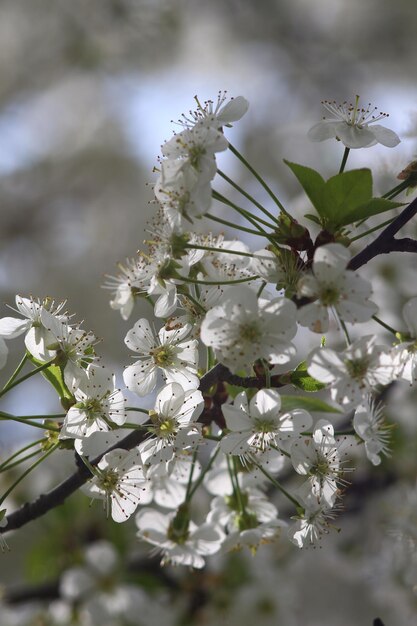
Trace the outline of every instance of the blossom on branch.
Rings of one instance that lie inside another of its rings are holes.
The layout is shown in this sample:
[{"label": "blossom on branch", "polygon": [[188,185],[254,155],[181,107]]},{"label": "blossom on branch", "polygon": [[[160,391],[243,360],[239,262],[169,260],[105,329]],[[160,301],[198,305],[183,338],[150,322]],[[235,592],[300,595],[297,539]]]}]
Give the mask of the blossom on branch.
[{"label": "blossom on branch", "polygon": [[257,359],[265,359],[270,364],[283,364],[288,362],[295,353],[295,348],[290,341],[296,333],[296,308],[293,302],[285,298],[276,298],[272,300],[258,299],[255,293],[249,287],[239,286],[227,291],[222,303],[209,310],[202,323],[201,330],[201,340],[205,345],[213,348],[219,361],[225,364],[233,372],[243,369],[247,370]]},{"label": "blossom on branch", "polygon": [[356,96],[355,104],[344,103],[338,104],[334,101],[323,101],[322,104],[331,115],[333,119],[324,119],[309,130],[308,134],[309,140],[321,142],[330,138],[335,138],[340,141],[348,148],[357,148],[370,147],[378,143],[388,147],[394,147],[400,143],[400,139],[395,132],[375,122],[385,118],[389,115],[378,111],[377,107],[372,108],[370,103],[364,108],[359,105],[359,96]]},{"label": "blossom on branch", "polygon": [[301,307],[298,312],[298,320],[301,325],[309,327],[313,332],[324,333],[328,331],[329,325],[329,309],[334,310],[343,321],[353,323],[367,322],[377,310],[377,306],[369,299],[372,292],[371,284],[356,273],[346,269],[351,256],[348,250],[340,244],[334,243],[319,247],[315,252],[312,269],[312,274],[304,274],[299,281],[297,287],[298,297],[312,299],[313,301]]}]

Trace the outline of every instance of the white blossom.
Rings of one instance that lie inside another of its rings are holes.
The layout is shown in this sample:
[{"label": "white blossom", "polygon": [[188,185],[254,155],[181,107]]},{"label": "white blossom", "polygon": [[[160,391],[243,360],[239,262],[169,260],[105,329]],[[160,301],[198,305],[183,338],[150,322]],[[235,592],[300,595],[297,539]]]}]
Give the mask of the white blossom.
[{"label": "white blossom", "polygon": [[[77,567],[70,568],[63,573],[60,580],[60,595],[69,602],[80,604],[87,620],[85,624],[117,624],[125,622],[132,623],[131,619],[136,619],[139,611],[141,615],[149,602],[147,595],[136,585],[120,582],[118,573],[119,559],[113,545],[105,541],[98,541],[88,546],[85,551],[85,564]],[[57,614],[55,609],[54,616]]]},{"label": "white blossom", "polygon": [[197,124],[201,124],[214,127],[219,129],[223,126],[230,127],[232,122],[240,120],[247,111],[249,107],[249,103],[243,96],[239,96],[232,98],[225,104],[226,98],[226,92],[219,92],[216,104],[212,100],[208,100],[201,104],[196,96],[197,108],[195,111],[189,111],[188,115],[183,115],[179,123],[186,127],[190,128]]},{"label": "white blossom", "polygon": [[345,350],[339,353],[329,348],[319,348],[312,351],[307,359],[308,373],[314,378],[321,382],[331,384],[330,393],[333,400],[344,405],[345,409],[353,408],[360,404],[365,394],[370,393],[379,385],[386,385],[395,380],[397,373],[397,366],[388,348],[376,344],[377,336],[372,335],[362,337],[354,342]]},{"label": "white blossom", "polygon": [[[62,302],[57,305],[50,299],[38,300],[31,298],[25,298],[17,295],[15,299],[16,305],[16,310],[24,319],[9,317],[0,318],[0,338],[10,340],[26,332],[25,341],[25,345],[28,351],[37,359],[41,361],[47,361],[54,357],[55,352],[47,347],[55,341],[54,336],[46,327],[42,317],[42,312],[47,312],[49,316],[55,317],[57,321],[65,322],[67,319],[67,315],[61,313],[66,302]],[[2,355],[7,354],[7,346],[2,346]]]},{"label": "white blossom", "polygon": [[398,374],[399,378],[409,381],[411,385],[417,381],[417,296],[407,301],[403,308],[403,317],[406,323],[409,332],[409,336],[405,336],[403,341],[394,347],[393,356],[398,362]]},{"label": "white blossom", "polygon": [[80,454],[83,448],[78,445],[83,438],[89,437],[95,431],[109,431],[113,425],[122,425],[126,421],[127,415],[125,411],[125,400],[121,391],[115,387],[115,376],[107,368],[94,366],[90,364],[86,371],[86,376],[73,391],[76,403],[69,409],[60,432],[60,439],[71,438],[76,439],[75,447]]},{"label": "white blossom", "polygon": [[[205,566],[205,557],[214,554],[219,551],[224,535],[218,526],[208,523],[198,526],[187,518],[182,522],[175,513],[164,513],[148,508],[143,508],[135,517],[138,530],[137,537],[157,547],[162,554],[162,564],[187,565],[199,569]],[[175,524],[175,520],[179,520],[178,525]]]},{"label": "white blossom", "polygon": [[198,184],[201,185],[206,183],[213,179],[217,171],[216,162],[214,156],[216,152],[227,150],[228,143],[222,132],[210,126],[199,124],[190,129],[186,129],[175,135],[162,146],[162,155],[170,160],[180,159],[190,164],[198,177]]},{"label": "white blossom", "polygon": [[121,315],[122,319],[127,320],[133,311],[135,298],[142,290],[142,284],[143,276],[145,271],[146,263],[145,259],[141,257],[127,259],[125,264],[119,263],[120,274],[115,277],[111,276],[107,276],[107,280],[103,287],[112,291],[114,296],[110,303],[111,308],[115,310],[119,310]]},{"label": "white blossom", "polygon": [[201,392],[197,390],[184,391],[179,383],[170,383],[162,388],[157,396],[154,409],[149,412],[151,424],[147,429],[154,435],[142,444],[141,450],[144,462],[151,464],[169,461],[177,450],[183,450],[187,447],[194,446],[201,440],[200,425],[196,423],[204,408],[204,400]]},{"label": "white blossom", "polygon": [[139,360],[134,364],[127,367],[123,374],[124,381],[128,389],[140,396],[144,396],[155,388],[157,380],[157,370],[161,370],[167,382],[177,382],[185,389],[196,389],[200,383],[197,374],[198,353],[197,348],[197,340],[188,338],[192,326],[187,325],[167,331],[163,326],[156,337],[147,319],[139,319],[132,329],[126,334],[125,342],[128,347],[139,354]]},{"label": "white blossom", "polygon": [[389,427],[385,424],[383,416],[383,407],[371,398],[368,398],[368,402],[358,406],[354,415],[353,424],[356,434],[363,440],[365,444],[366,455],[373,465],[379,465],[381,462],[380,454],[388,454],[389,449],[388,445],[389,439]]},{"label": "white blossom", "polygon": [[263,358],[272,364],[283,364],[288,362],[295,353],[295,349],[289,340],[296,334],[296,308],[292,301],[285,298],[278,298],[271,300],[258,299],[255,293],[248,287],[239,286],[228,290],[222,303],[212,308],[206,315],[201,327],[201,339],[205,345],[214,348],[217,358],[234,372],[240,369],[248,369],[255,360]]},{"label": "white blossom", "polygon": [[273,446],[280,447],[286,440],[298,437],[300,433],[308,429],[312,423],[312,419],[309,413],[302,409],[281,413],[281,399],[279,393],[273,389],[262,389],[255,394],[249,402],[245,391],[237,394],[233,405],[223,405],[222,409],[226,422],[227,427],[231,432],[222,438],[219,445],[224,453],[243,456],[252,453],[263,452]]},{"label": "white blossom", "polygon": [[307,481],[308,487],[319,503],[323,502],[332,507],[338,494],[338,484],[343,484],[342,475],[346,468],[341,466],[350,444],[346,438],[341,441],[335,440],[333,427],[327,420],[319,420],[315,427],[311,438],[304,438],[293,442],[290,453],[293,466],[296,472],[308,477]]},{"label": "white blossom", "polygon": [[[154,191],[156,198],[161,205],[168,221],[175,227],[179,227],[183,217],[189,220],[200,217],[209,211],[212,201],[212,193],[210,181],[200,180],[197,173],[189,161],[178,159],[166,159],[161,162],[160,174],[155,184]],[[210,160],[211,168],[214,164]]]},{"label": "white blossom", "polygon": [[333,509],[325,499],[319,500],[309,491],[301,489],[297,493],[297,497],[303,504],[304,510],[292,518],[296,521],[288,528],[288,536],[291,542],[300,548],[314,546],[323,536],[329,534],[329,526],[335,516],[334,511],[334,506]]},{"label": "white blossom", "polygon": [[268,522],[277,518],[278,513],[277,509],[269,500],[266,495],[258,489],[249,488],[240,490],[239,495],[235,494],[231,494],[223,496],[217,496],[210,502],[210,512],[206,521],[218,524],[228,532],[245,530],[256,527],[261,523]]},{"label": "white blossom", "polygon": [[113,520],[120,523],[126,521],[135,511],[141,499],[141,494],[146,488],[146,479],[144,475],[142,460],[139,451],[135,449],[130,451],[116,449],[105,454],[95,469],[95,473],[92,479],[81,488],[84,492],[92,497],[104,500],[107,514],[111,514]]},{"label": "white blossom", "polygon": [[86,378],[86,368],[89,363],[95,362],[97,358],[94,353],[94,346],[98,341],[92,332],[88,332],[83,330],[79,327],[70,326],[66,319],[60,319],[44,309],[41,310],[41,322],[46,329],[53,337],[52,342],[45,347],[49,350],[52,350],[64,369],[64,375],[65,381],[70,389],[75,389],[79,384],[81,380]]},{"label": "white blossom", "polygon": [[300,324],[309,327],[312,331],[320,333],[327,332],[329,325],[328,309],[333,309],[342,320],[353,323],[364,322],[370,319],[377,310],[376,304],[369,300],[372,290],[370,283],[364,279],[357,273],[346,269],[351,256],[349,251],[340,244],[334,243],[317,248],[313,259],[312,274],[304,274],[297,284],[298,297],[313,299],[315,300],[303,306],[298,310],[297,318]]},{"label": "white blossom", "polygon": [[322,103],[326,110],[332,115],[332,119],[325,118],[310,129],[308,136],[311,141],[323,141],[330,138],[335,138],[339,140],[348,148],[355,148],[370,147],[378,143],[388,147],[394,147],[401,141],[396,133],[382,125],[375,123],[389,115],[378,111],[377,107],[373,108],[368,104],[366,108],[359,106],[359,95],[354,104],[344,103],[338,105],[335,101],[323,101]]}]

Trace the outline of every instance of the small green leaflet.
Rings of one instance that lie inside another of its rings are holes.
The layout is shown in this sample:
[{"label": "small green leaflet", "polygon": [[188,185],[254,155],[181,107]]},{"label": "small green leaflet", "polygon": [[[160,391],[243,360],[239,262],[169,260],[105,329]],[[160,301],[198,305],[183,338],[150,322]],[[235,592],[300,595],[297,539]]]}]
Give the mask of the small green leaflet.
[{"label": "small green leaflet", "polygon": [[[59,366],[55,365],[51,365],[46,369],[41,372],[45,379],[54,387],[58,394],[60,398],[72,398],[72,397],[63,379],[62,371]],[[28,357],[31,362],[38,367],[43,364],[43,362],[35,358],[30,354],[28,352]]]},{"label": "small green leaflet", "polygon": [[307,366],[305,361],[301,362],[295,370],[290,374],[289,379],[290,384],[291,384],[297,388],[307,392],[314,392],[322,389],[326,387],[326,385],[318,381],[309,375],[307,371]]},{"label": "small green leaflet", "polygon": [[[347,171],[336,175],[325,181],[319,173],[311,168],[287,161],[285,161],[297,178],[318,213],[322,227],[332,232],[336,232],[342,227],[395,208],[404,204],[381,198],[372,198],[372,171],[366,168]],[[307,215],[308,219],[313,219],[313,215]]]}]

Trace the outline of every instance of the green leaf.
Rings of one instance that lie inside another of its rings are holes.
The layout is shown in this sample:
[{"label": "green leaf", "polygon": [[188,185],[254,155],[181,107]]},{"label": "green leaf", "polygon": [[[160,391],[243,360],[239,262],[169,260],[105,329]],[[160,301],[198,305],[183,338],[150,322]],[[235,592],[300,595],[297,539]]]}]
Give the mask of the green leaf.
[{"label": "green leaf", "polygon": [[336,408],[317,398],[281,395],[281,399],[282,403],[281,408],[284,411],[290,411],[296,409],[304,409],[310,412],[337,413],[343,413],[340,409]]},{"label": "green leaf", "polygon": [[357,169],[337,174],[326,181],[313,169],[297,164],[285,161],[298,179],[321,219],[319,221],[315,215],[308,214],[304,217],[319,223],[324,228],[334,233],[342,227],[377,214],[387,211],[402,205],[402,204],[382,198],[372,198],[372,172],[366,168]]},{"label": "green leaf", "polygon": [[307,366],[305,360],[297,366],[297,367],[290,375],[290,383],[297,388],[307,392],[314,392],[322,389],[326,387],[326,385],[318,381],[309,375],[307,371]]},{"label": "green leaf", "polygon": [[382,198],[371,198],[368,202],[354,209],[345,215],[345,219],[343,223],[340,223],[341,226],[351,224],[357,221],[366,219],[371,216],[379,214],[403,205],[405,203],[396,202]]},{"label": "green leaf", "polygon": [[295,175],[318,213],[321,217],[325,217],[327,208],[326,206],[325,191],[325,182],[321,175],[316,171],[314,169],[291,162],[284,159],[284,162],[288,165]]},{"label": "green leaf", "polygon": [[368,169],[364,168],[349,171],[338,174],[330,178],[325,185],[325,192],[329,202],[330,208],[329,217],[336,222],[340,223],[340,216],[363,204],[371,199],[372,195],[372,172]]},{"label": "green leaf", "polygon": [[[52,365],[45,370],[41,371],[42,376],[54,387],[58,394],[60,398],[72,398],[72,397],[63,379],[62,371],[60,367],[56,365]],[[43,362],[37,359],[28,353],[28,357],[31,362],[37,366],[43,365]]]}]

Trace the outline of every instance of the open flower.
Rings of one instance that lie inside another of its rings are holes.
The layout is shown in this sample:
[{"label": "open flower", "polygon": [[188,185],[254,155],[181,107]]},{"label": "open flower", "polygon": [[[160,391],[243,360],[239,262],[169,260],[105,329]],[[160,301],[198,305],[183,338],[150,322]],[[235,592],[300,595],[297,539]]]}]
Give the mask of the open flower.
[{"label": "open flower", "polygon": [[76,450],[80,453],[83,449],[83,439],[98,431],[109,431],[115,424],[121,425],[126,421],[125,402],[122,392],[115,387],[115,376],[106,367],[100,367],[90,364],[86,371],[86,376],[74,390],[76,403],[69,409],[60,433],[60,439],[74,438]]},{"label": "open flower", "polygon": [[62,314],[62,310],[65,305],[65,301],[55,305],[54,301],[48,298],[41,300],[35,300],[32,298],[25,298],[17,295],[15,300],[16,302],[16,309],[12,309],[24,317],[24,319],[12,317],[5,317],[0,320],[0,336],[1,340],[0,353],[4,358],[0,357],[0,363],[4,365],[8,350],[3,341],[15,338],[26,332],[25,345],[28,351],[37,359],[41,361],[47,361],[55,356],[55,352],[46,347],[55,341],[54,335],[46,328],[42,318],[42,311],[48,312],[50,316],[64,322],[68,319],[66,314]]},{"label": "open flower", "polygon": [[373,335],[362,337],[353,342],[345,351],[340,353],[327,348],[317,348],[312,351],[307,360],[307,370],[312,377],[321,382],[331,384],[330,393],[333,400],[343,405],[347,409],[352,409],[362,402],[364,394],[370,393],[379,385],[386,385],[396,379],[398,367],[396,361],[385,346],[376,345],[377,336]]},{"label": "open flower", "polygon": [[207,522],[198,527],[189,519],[187,514],[183,512],[180,506],[177,513],[164,513],[148,508],[143,508],[135,517],[138,530],[137,537],[157,547],[161,552],[163,556],[161,564],[187,565],[199,569],[205,566],[204,556],[211,555],[219,551],[224,535],[220,528],[215,524]]},{"label": "open flower", "polygon": [[149,412],[152,424],[149,429],[154,436],[142,444],[141,451],[147,463],[152,464],[169,461],[173,456],[177,449],[183,450],[199,441],[201,437],[199,427],[196,423],[204,408],[204,400],[201,392],[193,389],[186,391],[177,383],[170,383],[162,388],[156,397],[155,409]]},{"label": "open flower", "polygon": [[217,103],[210,100],[200,103],[199,98],[195,97],[197,108],[195,111],[190,111],[188,115],[183,114],[179,122],[182,125],[187,128],[190,128],[197,124],[209,126],[219,129],[223,126],[232,126],[231,122],[238,121],[247,111],[249,107],[249,103],[243,96],[239,96],[232,98],[225,104],[227,97],[226,92],[218,92]]},{"label": "open flower", "polygon": [[147,481],[144,475],[141,456],[137,448],[130,451],[116,449],[105,454],[94,470],[94,477],[82,487],[82,491],[93,498],[103,499],[107,513],[111,513],[113,520],[119,523],[126,521],[135,511],[141,498],[141,494],[146,492]]},{"label": "open flower", "polygon": [[222,409],[229,432],[221,441],[219,446],[224,453],[234,455],[244,455],[248,453],[256,454],[267,450],[272,446],[279,446],[287,440],[297,438],[301,432],[309,428],[313,422],[309,413],[302,409],[296,409],[288,412],[280,413],[281,399],[279,393],[273,389],[260,389],[249,402],[246,393],[242,392],[237,395],[233,405],[223,405]]},{"label": "open flower", "polygon": [[329,327],[329,309],[334,310],[345,322],[355,323],[368,321],[378,308],[369,298],[372,292],[371,284],[356,273],[346,269],[351,256],[349,251],[338,242],[319,247],[315,252],[312,270],[314,274],[305,274],[299,281],[297,287],[299,297],[304,297],[315,300],[301,307],[298,313],[298,320],[301,325],[308,326],[313,332],[326,333]]},{"label": "open flower", "polygon": [[235,372],[243,368],[247,369],[257,358],[264,358],[271,364],[282,364],[287,363],[295,352],[295,348],[289,340],[293,338],[297,330],[295,322],[296,308],[292,301],[285,298],[277,298],[272,300],[258,299],[255,292],[248,287],[240,286],[228,290],[222,304],[213,307],[206,315],[201,327],[201,338],[204,344],[214,349],[218,360]]},{"label": "open flower", "polygon": [[161,329],[156,337],[147,319],[140,319],[126,335],[125,342],[128,347],[139,354],[139,360],[134,364],[126,368],[123,375],[124,381],[128,389],[140,396],[144,396],[155,388],[157,380],[157,370],[161,369],[165,378],[168,383],[175,382],[179,383],[184,390],[197,388],[199,384],[197,373],[198,352],[196,339],[187,339],[191,330],[191,326],[187,325],[171,330]]},{"label": "open flower", "polygon": [[350,445],[347,439],[335,440],[333,427],[327,420],[319,420],[316,425],[311,439],[307,438],[293,442],[291,449],[291,460],[294,468],[297,473],[308,477],[307,482],[304,486],[304,490],[307,494],[311,493],[316,499],[318,503],[324,503],[331,508],[334,504],[338,493],[338,485],[344,485],[342,463]]},{"label": "open flower", "polygon": [[323,101],[322,104],[333,117],[332,119],[324,119],[309,130],[308,134],[309,140],[321,142],[330,138],[335,138],[340,141],[348,148],[355,148],[370,147],[378,143],[388,147],[395,147],[401,141],[396,133],[382,125],[375,123],[389,115],[378,111],[369,104],[364,108],[359,106],[359,96],[356,96],[355,104],[347,103],[338,104],[334,101]]},{"label": "open flower", "polygon": [[300,548],[312,546],[318,542],[323,536],[329,534],[329,527],[335,516],[335,510],[338,506],[331,508],[325,500],[319,501],[309,490],[302,487],[297,494],[297,498],[303,503],[304,511],[293,517],[295,523],[291,525],[288,531],[288,536],[291,542]]},{"label": "open flower", "polygon": [[366,455],[373,465],[379,465],[381,462],[380,454],[389,455],[389,432],[390,426],[384,422],[382,405],[377,403],[370,396],[365,403],[357,408],[353,421],[353,425],[356,433],[363,441],[365,445]]}]

